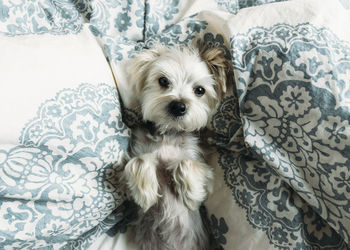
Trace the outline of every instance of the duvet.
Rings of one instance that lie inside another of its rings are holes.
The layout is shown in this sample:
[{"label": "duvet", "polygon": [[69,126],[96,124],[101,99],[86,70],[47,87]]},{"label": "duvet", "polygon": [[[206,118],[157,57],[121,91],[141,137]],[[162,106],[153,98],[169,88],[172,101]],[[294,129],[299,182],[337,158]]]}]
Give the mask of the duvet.
[{"label": "duvet", "polygon": [[135,215],[135,206],[125,198],[116,177],[119,170],[116,166],[128,146],[131,127],[139,122],[139,115],[130,106],[134,99],[123,67],[133,53],[158,43],[171,46],[177,44],[187,45],[201,39],[210,46],[221,46],[232,63],[231,84],[226,95],[209,124],[203,142],[212,148],[208,161],[215,170],[215,188],[205,203],[204,214],[220,249],[349,249],[350,239],[350,31],[350,2],[346,0],[295,0],[285,1],[263,0],[191,0],[0,0],[0,249],[129,249],[128,244],[118,245]]}]

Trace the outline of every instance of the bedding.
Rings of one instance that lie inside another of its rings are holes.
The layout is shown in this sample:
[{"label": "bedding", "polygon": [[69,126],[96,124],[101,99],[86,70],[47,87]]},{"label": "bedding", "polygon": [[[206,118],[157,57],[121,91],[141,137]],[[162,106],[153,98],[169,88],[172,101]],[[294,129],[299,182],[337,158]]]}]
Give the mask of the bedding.
[{"label": "bedding", "polygon": [[89,235],[98,235],[99,231],[109,227],[119,220],[122,208],[123,195],[116,189],[114,164],[119,160],[121,154],[128,147],[129,130],[121,121],[120,104],[112,75],[101,49],[96,43],[89,30],[81,30],[79,34],[55,35],[49,34],[40,36],[34,35],[16,37],[0,36],[1,55],[0,60],[1,75],[0,94],[1,137],[0,150],[0,249],[28,248],[74,248],[79,246],[83,249],[88,243]]},{"label": "bedding", "polygon": [[350,232],[350,124],[350,31],[347,26],[350,22],[350,0],[292,0],[288,1],[252,0],[171,1],[167,0],[40,0],[36,1],[14,0],[0,0],[0,249],[137,249],[126,227],[135,214],[135,205],[126,200],[117,180],[118,170],[117,164],[127,148],[130,128],[140,120],[134,106],[135,100],[124,71],[124,65],[134,52],[159,43],[168,45],[196,43],[199,38],[209,45],[222,47],[232,64],[231,85],[202,137],[203,142],[209,146],[207,157],[216,174],[214,191],[207,199],[203,212],[218,244],[217,249],[348,249]]}]

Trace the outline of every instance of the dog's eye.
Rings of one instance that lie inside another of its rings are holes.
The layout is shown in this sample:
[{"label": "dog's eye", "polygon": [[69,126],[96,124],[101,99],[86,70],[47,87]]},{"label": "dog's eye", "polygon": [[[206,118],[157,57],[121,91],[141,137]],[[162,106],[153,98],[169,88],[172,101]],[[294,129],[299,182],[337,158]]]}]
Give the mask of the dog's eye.
[{"label": "dog's eye", "polygon": [[169,82],[167,78],[165,77],[160,77],[158,80],[158,82],[161,87],[168,88],[169,86]]},{"label": "dog's eye", "polygon": [[204,95],[205,91],[205,89],[203,87],[199,86],[195,88],[194,87],[194,92],[196,96],[200,97]]}]

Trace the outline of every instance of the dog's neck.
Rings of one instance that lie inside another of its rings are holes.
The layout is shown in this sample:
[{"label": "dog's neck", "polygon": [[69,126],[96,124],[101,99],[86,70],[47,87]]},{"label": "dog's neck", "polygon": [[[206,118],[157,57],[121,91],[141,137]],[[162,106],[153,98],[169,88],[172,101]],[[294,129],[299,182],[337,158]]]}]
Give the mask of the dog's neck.
[{"label": "dog's neck", "polygon": [[150,121],[145,121],[142,125],[142,127],[148,131],[152,136],[160,135],[160,134],[157,128],[156,127],[154,122]]},{"label": "dog's neck", "polygon": [[189,132],[173,130],[165,131],[166,132],[161,132],[157,127],[155,123],[151,121],[144,121],[141,126],[144,129],[152,136],[154,137],[172,135],[177,135],[188,134]]}]

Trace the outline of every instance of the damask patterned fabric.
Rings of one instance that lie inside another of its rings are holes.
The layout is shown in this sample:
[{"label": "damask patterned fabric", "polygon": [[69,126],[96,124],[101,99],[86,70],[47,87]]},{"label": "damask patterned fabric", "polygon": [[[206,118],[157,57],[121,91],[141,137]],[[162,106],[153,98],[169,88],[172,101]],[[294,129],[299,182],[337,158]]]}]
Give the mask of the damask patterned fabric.
[{"label": "damask patterned fabric", "polygon": [[[125,199],[116,179],[118,169],[114,167],[127,147],[130,130],[124,123],[133,124],[140,119],[134,111],[125,113],[122,121],[121,105],[115,83],[116,78],[120,96],[126,109],[133,100],[124,71],[124,65],[134,52],[158,43],[169,45],[195,43],[199,37],[209,45],[223,47],[233,67],[230,77],[232,84],[202,138],[211,148],[208,161],[215,169],[216,177],[214,191],[205,203],[208,221],[214,237],[220,245],[217,249],[347,249],[350,242],[350,110],[350,31],[347,26],[350,22],[350,0],[344,0],[213,0],[209,1],[151,0],[0,0],[0,249],[85,249],[110,248],[122,245],[106,239],[120,240],[133,216],[134,206]],[[132,249],[125,245],[121,248]]]},{"label": "damask patterned fabric", "polygon": [[67,248],[86,248],[91,242],[90,235],[97,236],[110,228],[122,219],[124,197],[117,188],[114,165],[128,146],[129,130],[122,122],[119,99],[109,67],[101,50],[90,31],[88,29],[79,31],[79,35],[35,35],[15,37],[0,36],[0,72],[1,77],[0,92],[0,115],[1,119],[0,130],[0,249],[36,249],[40,247],[52,249]]}]

